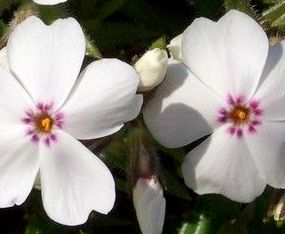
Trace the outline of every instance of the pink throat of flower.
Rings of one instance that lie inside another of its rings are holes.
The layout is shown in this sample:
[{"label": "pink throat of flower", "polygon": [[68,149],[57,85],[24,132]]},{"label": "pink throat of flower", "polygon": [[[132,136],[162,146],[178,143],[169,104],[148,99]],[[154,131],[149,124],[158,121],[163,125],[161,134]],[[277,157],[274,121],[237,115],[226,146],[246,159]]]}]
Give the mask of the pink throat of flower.
[{"label": "pink throat of flower", "polygon": [[56,129],[62,129],[64,122],[64,116],[62,112],[52,112],[53,104],[48,104],[38,103],[35,110],[29,109],[25,112],[25,117],[21,119],[23,123],[28,126],[26,133],[30,138],[33,143],[38,143],[42,140],[46,146],[50,146],[51,142],[55,142],[59,139],[54,131]]},{"label": "pink throat of flower", "polygon": [[235,98],[229,94],[227,101],[227,106],[219,109],[218,114],[218,122],[222,124],[229,123],[232,125],[226,131],[231,135],[235,135],[239,138],[242,138],[245,132],[247,132],[250,134],[255,134],[257,131],[257,127],[262,124],[260,119],[264,111],[260,107],[260,102],[256,100],[251,100],[246,103],[244,96],[241,95]]}]

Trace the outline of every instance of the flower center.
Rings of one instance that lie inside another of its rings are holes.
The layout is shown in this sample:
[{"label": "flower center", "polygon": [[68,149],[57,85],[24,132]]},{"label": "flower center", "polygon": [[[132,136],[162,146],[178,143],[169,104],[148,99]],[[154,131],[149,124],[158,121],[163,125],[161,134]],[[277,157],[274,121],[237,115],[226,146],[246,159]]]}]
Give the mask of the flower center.
[{"label": "flower center", "polygon": [[244,106],[238,105],[239,106],[235,106],[229,114],[229,118],[237,125],[243,124],[244,123],[248,123],[248,122],[250,119],[250,108],[248,108]]},{"label": "flower center", "polygon": [[242,138],[245,132],[252,134],[256,134],[258,126],[262,124],[261,118],[263,111],[260,106],[260,102],[258,100],[254,100],[246,101],[243,95],[240,95],[236,97],[229,95],[227,101],[226,105],[218,110],[218,117],[217,119],[218,123],[223,124],[227,123],[230,124],[227,131],[231,135],[235,135],[239,138]]},{"label": "flower center", "polygon": [[56,143],[58,139],[55,129],[62,129],[64,122],[64,114],[61,112],[52,112],[52,104],[37,103],[36,109],[29,109],[25,111],[25,116],[21,120],[26,126],[27,124],[26,136],[30,137],[33,143],[43,142],[48,148],[51,143]]},{"label": "flower center", "polygon": [[50,132],[52,128],[53,124],[54,121],[49,117],[45,117],[45,118],[41,120],[40,125],[41,130],[45,132]]},{"label": "flower center", "polygon": [[53,119],[48,113],[44,112],[43,113],[39,113],[39,114],[34,116],[33,119],[33,120],[35,127],[35,131],[38,133],[43,133],[47,134],[51,132],[52,129],[54,124],[54,120]]}]

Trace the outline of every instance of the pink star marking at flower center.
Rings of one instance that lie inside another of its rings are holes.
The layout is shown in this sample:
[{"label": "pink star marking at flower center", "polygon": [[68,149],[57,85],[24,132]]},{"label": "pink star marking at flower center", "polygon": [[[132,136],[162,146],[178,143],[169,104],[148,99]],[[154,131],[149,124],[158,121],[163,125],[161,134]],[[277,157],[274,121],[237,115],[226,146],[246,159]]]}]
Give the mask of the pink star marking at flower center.
[{"label": "pink star marking at flower center", "polygon": [[227,101],[227,107],[220,108],[218,112],[218,122],[223,124],[226,123],[231,123],[231,126],[226,131],[231,135],[235,135],[239,138],[242,138],[244,134],[244,130],[251,134],[257,133],[257,126],[262,124],[260,118],[264,112],[260,107],[260,102],[256,100],[251,100],[248,102],[246,102],[244,96],[241,95],[235,98],[229,94]]},{"label": "pink star marking at flower center", "polygon": [[46,146],[50,146],[51,142],[55,142],[57,141],[57,137],[53,130],[56,128],[61,129],[63,125],[64,121],[64,116],[62,112],[52,112],[52,104],[48,104],[38,103],[34,112],[32,109],[25,111],[26,116],[22,119],[23,123],[29,126],[27,130],[26,135],[31,137],[31,141],[34,143],[38,143],[42,138],[44,140],[43,141]]}]

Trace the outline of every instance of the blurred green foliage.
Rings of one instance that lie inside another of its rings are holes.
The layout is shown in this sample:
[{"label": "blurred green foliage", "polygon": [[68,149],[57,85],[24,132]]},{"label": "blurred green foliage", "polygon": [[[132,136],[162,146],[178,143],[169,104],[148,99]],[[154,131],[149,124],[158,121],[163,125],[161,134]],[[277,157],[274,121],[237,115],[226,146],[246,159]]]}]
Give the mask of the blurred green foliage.
[{"label": "blurred green foliage", "polygon": [[[58,18],[71,16],[76,18],[84,28],[87,38],[87,60],[92,60],[104,57],[117,57],[129,63],[133,62],[134,58],[144,53],[147,49],[156,47],[164,48],[171,38],[182,32],[191,23],[194,18],[202,16],[216,20],[230,9],[237,9],[250,15],[260,22],[266,30],[268,35],[282,37],[285,31],[285,2],[280,0],[186,0],[167,1],[163,0],[70,0],[66,3],[53,6],[39,6],[28,0],[0,0],[0,33],[3,42],[13,24],[12,22],[23,16],[23,10],[29,9],[31,13],[39,15],[45,22],[49,23]],[[168,150],[158,145],[153,141],[159,157],[159,172],[167,203],[167,209],[164,233],[194,234],[206,234],[217,233],[221,234],[242,233],[285,233],[284,225],[273,220],[271,213],[272,191],[269,187],[263,195],[250,204],[241,204],[233,202],[219,195],[198,196],[185,186],[181,174],[180,166],[186,152],[193,148],[195,143],[182,149],[176,150]],[[131,198],[131,189],[129,181],[129,167],[130,145],[133,128],[128,124],[123,130],[109,139],[101,139],[96,143],[84,142],[90,149],[103,158],[115,177],[117,192],[116,204],[112,212],[106,216],[93,212],[85,225],[74,227],[66,227],[55,223],[48,218],[43,209],[39,191],[33,191],[23,206],[7,209],[0,209],[0,233],[44,234],[49,233],[77,233],[81,234],[98,233],[140,233]]]}]

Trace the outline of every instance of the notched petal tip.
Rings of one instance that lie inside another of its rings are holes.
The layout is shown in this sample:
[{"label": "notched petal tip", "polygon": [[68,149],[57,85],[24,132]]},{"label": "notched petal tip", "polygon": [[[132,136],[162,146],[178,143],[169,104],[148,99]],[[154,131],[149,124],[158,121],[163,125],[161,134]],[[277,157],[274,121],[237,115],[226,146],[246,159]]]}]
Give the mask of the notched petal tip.
[{"label": "notched petal tip", "polygon": [[117,59],[102,59],[92,63],[81,73],[80,78],[68,100],[61,110],[66,113],[68,121],[66,123],[65,130],[74,136],[79,139],[87,139],[103,137],[116,132],[123,127],[124,123],[129,121],[137,117],[142,106],[144,96],[136,94],[139,83],[139,77],[132,66]]},{"label": "notched petal tip", "polygon": [[225,15],[224,16],[219,19],[221,19],[225,17],[239,17],[243,16],[242,17],[244,16],[253,20],[249,15],[241,11],[239,11],[235,9],[230,9],[232,10],[227,11]]},{"label": "notched petal tip", "polygon": [[82,28],[74,18],[60,19],[56,20],[50,25],[45,25],[37,16],[31,16],[16,26],[15,30],[10,35],[7,46],[8,54],[8,61],[11,70],[29,93],[35,103],[40,102],[48,102],[53,101],[55,111],[64,103],[68,95],[73,87],[75,82],[78,77],[82,64],[84,58],[86,45],[85,38]]},{"label": "notched petal tip", "polygon": [[267,184],[261,176],[254,159],[246,144],[245,140],[239,140],[234,137],[229,137],[225,131],[228,126],[227,124],[218,129],[207,139],[189,153],[186,157],[183,163],[182,168],[183,177],[186,185],[200,195],[213,193],[222,195],[234,201],[245,203],[251,202],[263,192]]},{"label": "notched petal tip", "polygon": [[78,141],[74,138],[66,133],[58,130],[57,134],[60,140],[60,144],[56,144],[49,148],[43,147],[41,150],[42,163],[41,168],[41,183],[43,203],[45,210],[50,218],[61,224],[72,226],[79,225],[85,223],[93,210],[103,214],[107,214],[113,208],[116,196],[114,179],[111,173],[105,164],[97,157]]}]

